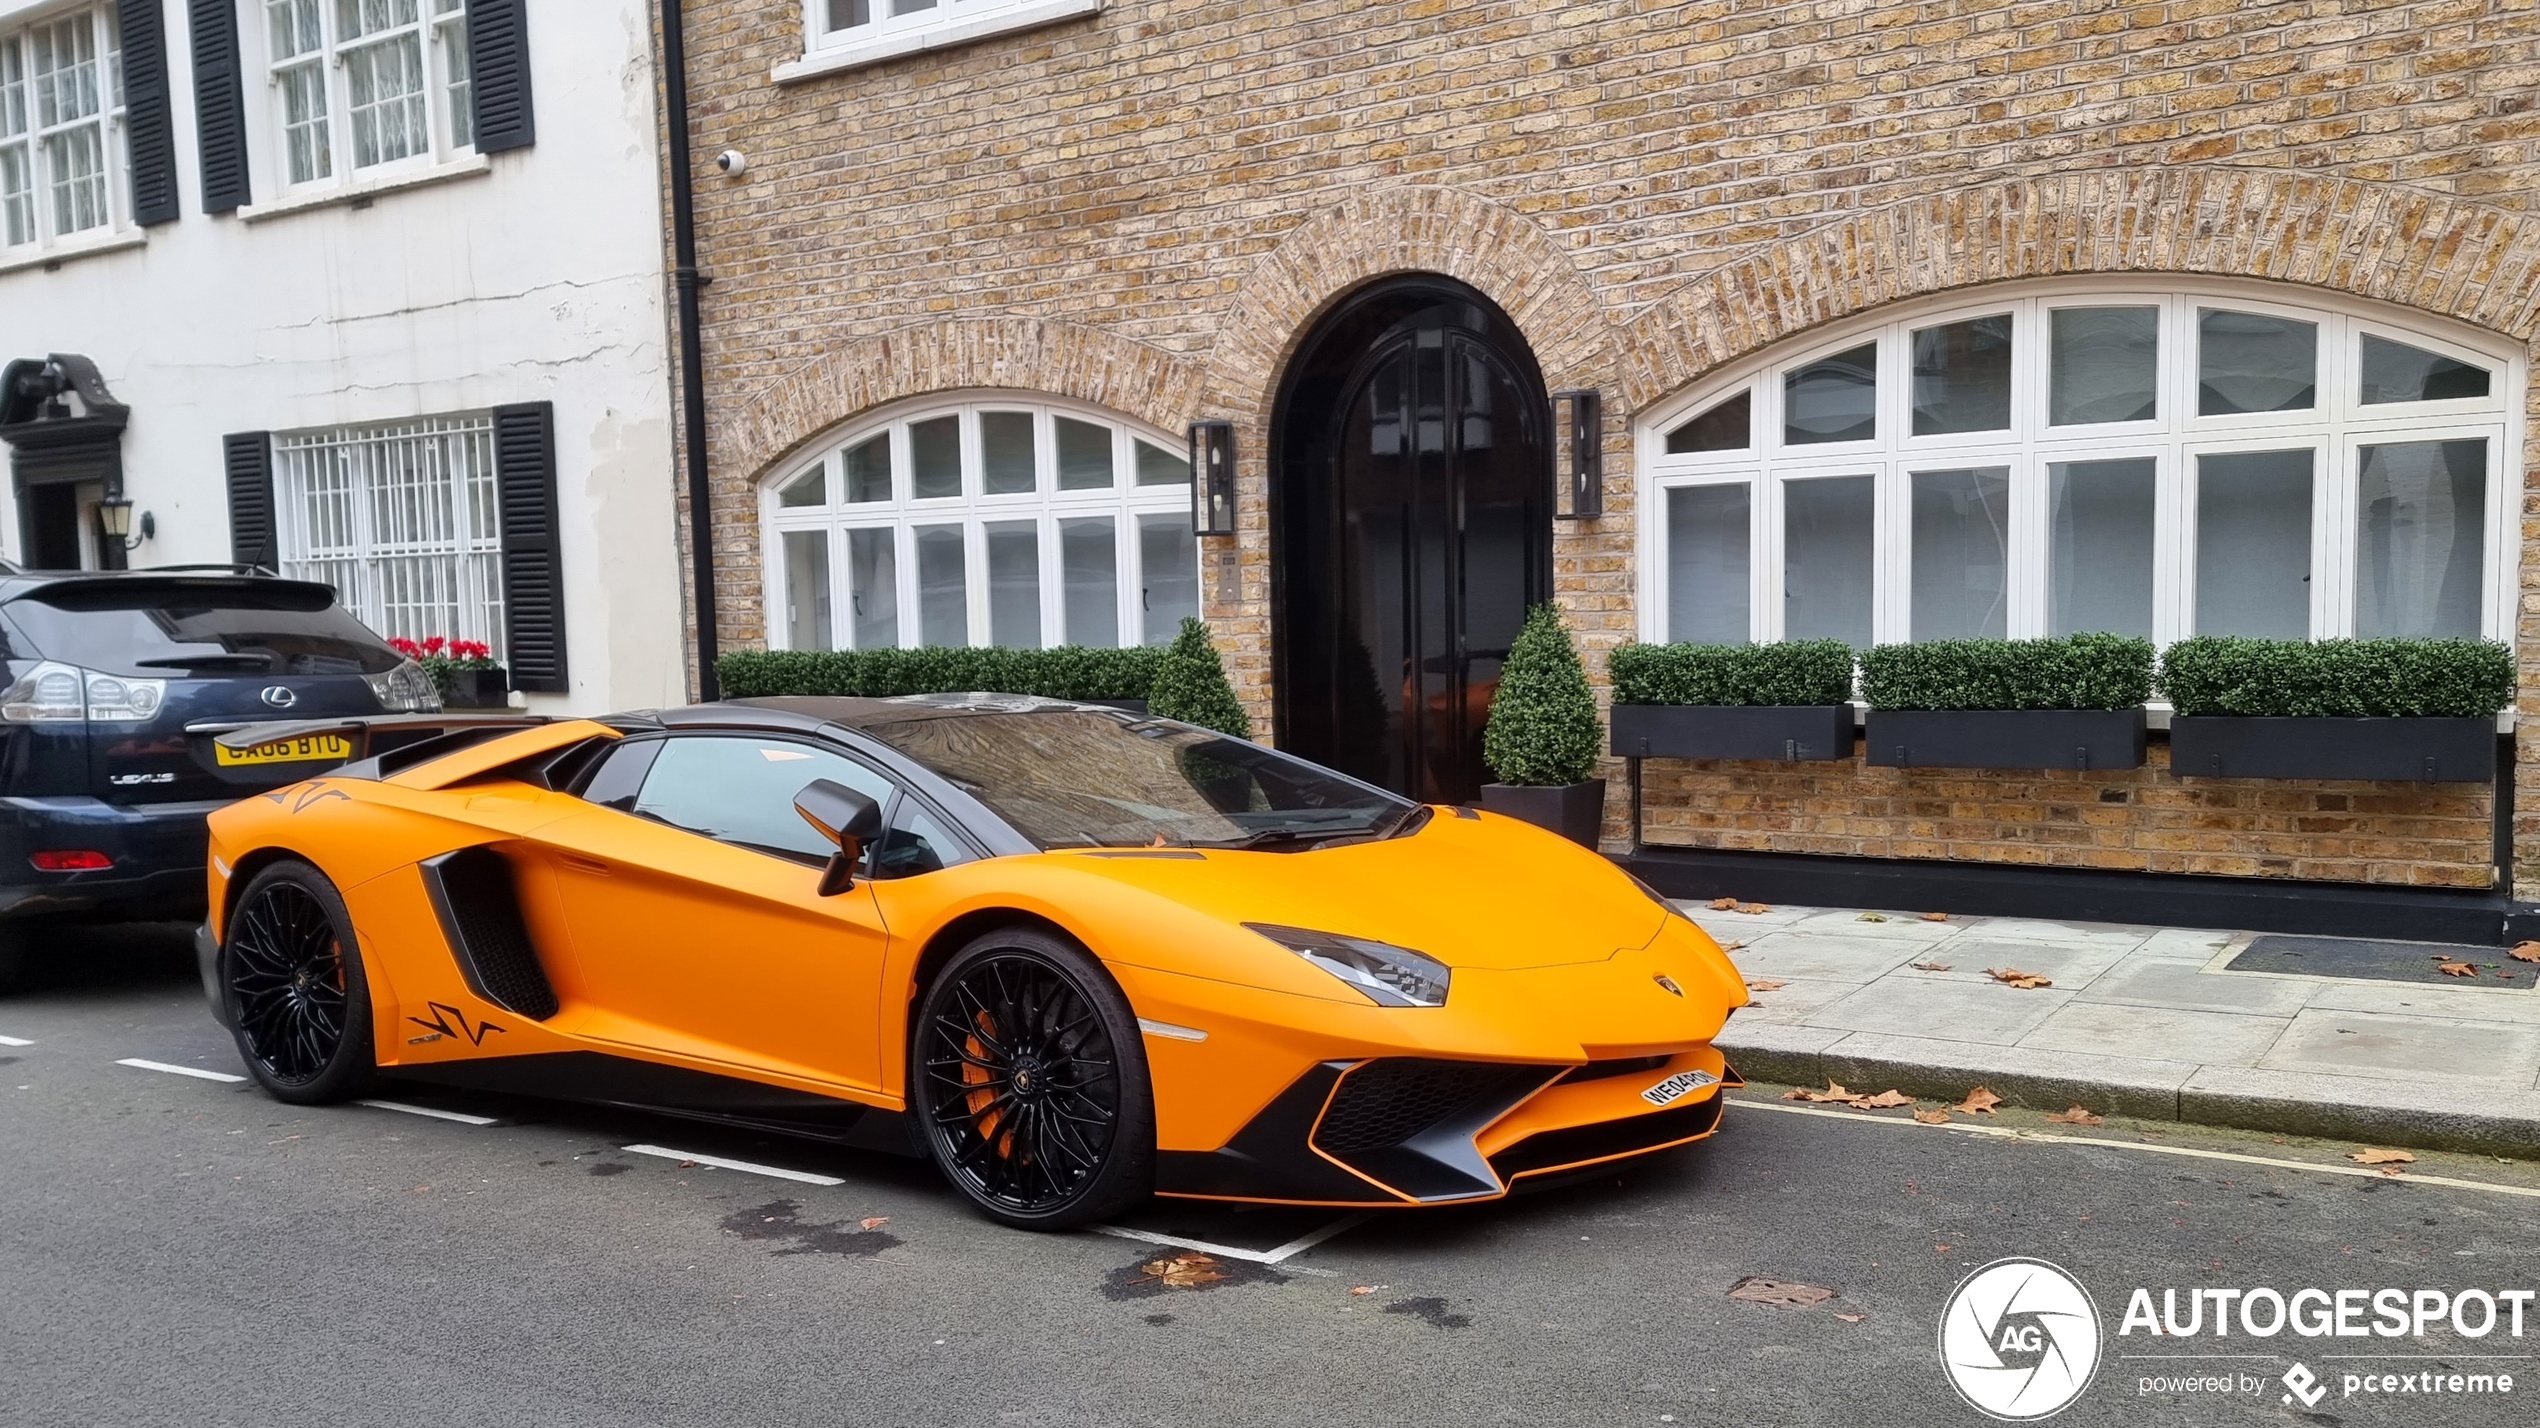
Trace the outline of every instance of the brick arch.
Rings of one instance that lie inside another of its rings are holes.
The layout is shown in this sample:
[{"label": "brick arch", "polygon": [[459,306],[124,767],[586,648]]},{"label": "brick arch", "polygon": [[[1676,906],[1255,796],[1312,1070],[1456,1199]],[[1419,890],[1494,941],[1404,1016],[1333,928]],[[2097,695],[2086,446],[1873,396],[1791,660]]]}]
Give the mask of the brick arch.
[{"label": "brick arch", "polygon": [[2540,218],[2414,189],[2237,167],[2180,167],[2105,171],[1977,185],[1862,212],[1714,268],[1634,315],[1623,327],[1619,390],[1628,409],[1642,408],[1715,368],[1806,329],[1890,302],[2000,280],[2080,274],[2159,272],[2271,279],[2384,301],[2450,317],[2529,343],[2540,320]]},{"label": "brick arch", "polygon": [[1127,415],[1166,432],[1179,432],[1190,417],[1201,388],[1201,369],[1189,360],[1100,329],[1059,321],[1012,318],[946,320],[852,340],[764,390],[742,407],[729,428],[728,469],[756,477],[849,418],[899,399],[935,392],[980,388],[1008,388],[1071,398]]}]

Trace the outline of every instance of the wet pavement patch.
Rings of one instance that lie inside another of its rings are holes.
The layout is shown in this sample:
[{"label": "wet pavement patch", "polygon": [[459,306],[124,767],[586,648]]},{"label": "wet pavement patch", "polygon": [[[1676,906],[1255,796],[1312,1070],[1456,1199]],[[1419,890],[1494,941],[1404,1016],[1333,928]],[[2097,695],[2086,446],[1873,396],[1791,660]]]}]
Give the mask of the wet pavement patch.
[{"label": "wet pavement patch", "polygon": [[1176,1316],[1165,1313],[1156,1313],[1143,1316],[1144,1322],[1150,1325],[1163,1326],[1176,1322]]},{"label": "wet pavement patch", "polygon": [[1107,1273],[1100,1289],[1104,1297],[1115,1302],[1146,1299],[1163,1295],[1203,1291],[1250,1283],[1286,1284],[1292,1277],[1258,1263],[1159,1246],[1140,1255],[1137,1261]]},{"label": "wet pavement patch", "polygon": [[[2257,936],[2225,965],[2225,971],[2291,973],[2311,976],[2458,985],[2463,984],[2528,988],[2534,985],[2534,967],[2507,960],[2498,947],[2457,944],[2268,934]],[[2444,972],[2447,965],[2468,971]]]},{"label": "wet pavement patch", "polygon": [[850,1228],[847,1221],[816,1223],[802,1221],[797,1201],[781,1200],[727,1214],[720,1226],[727,1232],[745,1239],[765,1239],[793,1241],[788,1247],[773,1250],[776,1255],[827,1254],[851,1257],[869,1257],[904,1243],[899,1237],[877,1230]]},{"label": "wet pavement patch", "polygon": [[1468,1315],[1446,1312],[1447,1300],[1441,1297],[1416,1297],[1392,1302],[1384,1307],[1383,1313],[1416,1317],[1435,1327],[1454,1330],[1470,1327],[1471,1320]]},{"label": "wet pavement patch", "polygon": [[631,1165],[621,1162],[602,1162],[590,1166],[587,1171],[588,1175],[606,1177],[624,1173],[631,1169]]}]

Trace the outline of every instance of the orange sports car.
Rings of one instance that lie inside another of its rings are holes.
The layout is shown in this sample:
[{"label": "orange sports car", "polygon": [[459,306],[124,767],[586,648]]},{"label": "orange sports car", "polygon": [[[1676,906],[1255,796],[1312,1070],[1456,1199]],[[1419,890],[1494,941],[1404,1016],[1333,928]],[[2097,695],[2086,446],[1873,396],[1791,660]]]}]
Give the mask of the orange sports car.
[{"label": "orange sports car", "polygon": [[296,1104],[352,1098],[380,1075],[636,1106],[925,1155],[984,1213],[1012,1225],[1059,1228],[1107,1215],[1148,1194],[1357,1207],[1454,1203],[1709,1136],[1734,1077],[1711,1042],[1745,987],[1720,948],[1698,926],[1601,856],[1525,824],[1464,809],[1420,805],[1268,748],[1131,711],[1035,699],[959,696],[762,699],[590,720],[500,716],[365,717],[198,732],[197,757],[239,779],[306,769],[304,781],[245,798],[210,817],[210,918],[199,940],[207,992],[261,1086]]}]

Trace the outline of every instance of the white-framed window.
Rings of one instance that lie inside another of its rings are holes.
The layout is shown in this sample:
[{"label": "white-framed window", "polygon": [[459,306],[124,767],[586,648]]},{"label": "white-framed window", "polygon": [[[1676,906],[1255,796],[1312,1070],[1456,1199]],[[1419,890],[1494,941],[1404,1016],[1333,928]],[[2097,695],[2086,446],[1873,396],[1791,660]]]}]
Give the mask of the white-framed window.
[{"label": "white-framed window", "polygon": [[2158,283],[2069,280],[2018,284],[1916,303],[1793,340],[1655,407],[1637,425],[1643,639],[1734,643],[1831,636],[1860,646],[1962,636],[2031,637],[2108,630],[2168,643],[2197,633],[2295,637],[2442,635],[2511,639],[2524,362],[2518,350],[2472,331],[2375,305],[2331,306],[2276,285],[2172,279]]},{"label": "white-framed window", "polygon": [[129,189],[118,15],[111,5],[57,12],[30,25],[0,33],[0,254],[32,251],[130,226]]},{"label": "white-framed window", "polygon": [[491,415],[475,413],[426,417],[411,421],[279,434],[272,441],[281,574],[333,584],[344,607],[381,635],[417,639],[436,635],[484,641],[502,661],[504,649],[499,513]]},{"label": "white-framed window", "polygon": [[1043,12],[1058,10],[1091,10],[1092,6],[1057,3],[1053,0],[803,0],[807,53],[813,55],[933,31],[995,32],[1003,21],[1011,21],[1019,28],[1041,19]]},{"label": "white-framed window", "polygon": [[1023,393],[984,392],[907,406],[859,426],[819,455],[785,470],[761,489],[769,642],[773,648],[807,649],[985,645],[1033,648],[1070,644],[1103,647],[1165,643],[1201,605],[1187,453],[1167,437],[1090,408]]},{"label": "white-framed window", "polygon": [[288,192],[447,161],[473,148],[474,136],[465,0],[251,0],[262,12],[269,86],[268,110],[276,167]]}]

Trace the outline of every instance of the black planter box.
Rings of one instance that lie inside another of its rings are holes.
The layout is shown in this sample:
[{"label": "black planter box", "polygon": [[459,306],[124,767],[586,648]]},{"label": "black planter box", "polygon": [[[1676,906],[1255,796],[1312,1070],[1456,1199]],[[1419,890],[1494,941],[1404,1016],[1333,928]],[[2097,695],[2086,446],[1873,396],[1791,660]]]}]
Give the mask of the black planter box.
[{"label": "black planter box", "polygon": [[1606,783],[1598,779],[1558,786],[1482,785],[1478,806],[1487,811],[1517,818],[1554,832],[1592,849],[1597,846],[1603,818]]},{"label": "black planter box", "polygon": [[1611,752],[1618,756],[1718,760],[1816,761],[1849,759],[1854,752],[1855,718],[1851,705],[1773,706],[1617,704],[1611,710]]},{"label": "black planter box", "polygon": [[2389,718],[2174,716],[2169,727],[2172,773],[2188,777],[2238,777],[2441,782],[2488,782],[2496,777],[2497,736],[2492,718]]},{"label": "black planter box", "polygon": [[451,709],[492,709],[507,708],[510,688],[507,669],[499,666],[485,669],[458,669],[450,672],[450,684],[444,704]]},{"label": "black planter box", "polygon": [[2140,767],[2145,761],[2146,712],[2139,707],[2123,710],[1920,711],[1874,710],[1868,712],[1865,733],[1869,765],[2013,770],[2026,769],[2104,770]]}]

